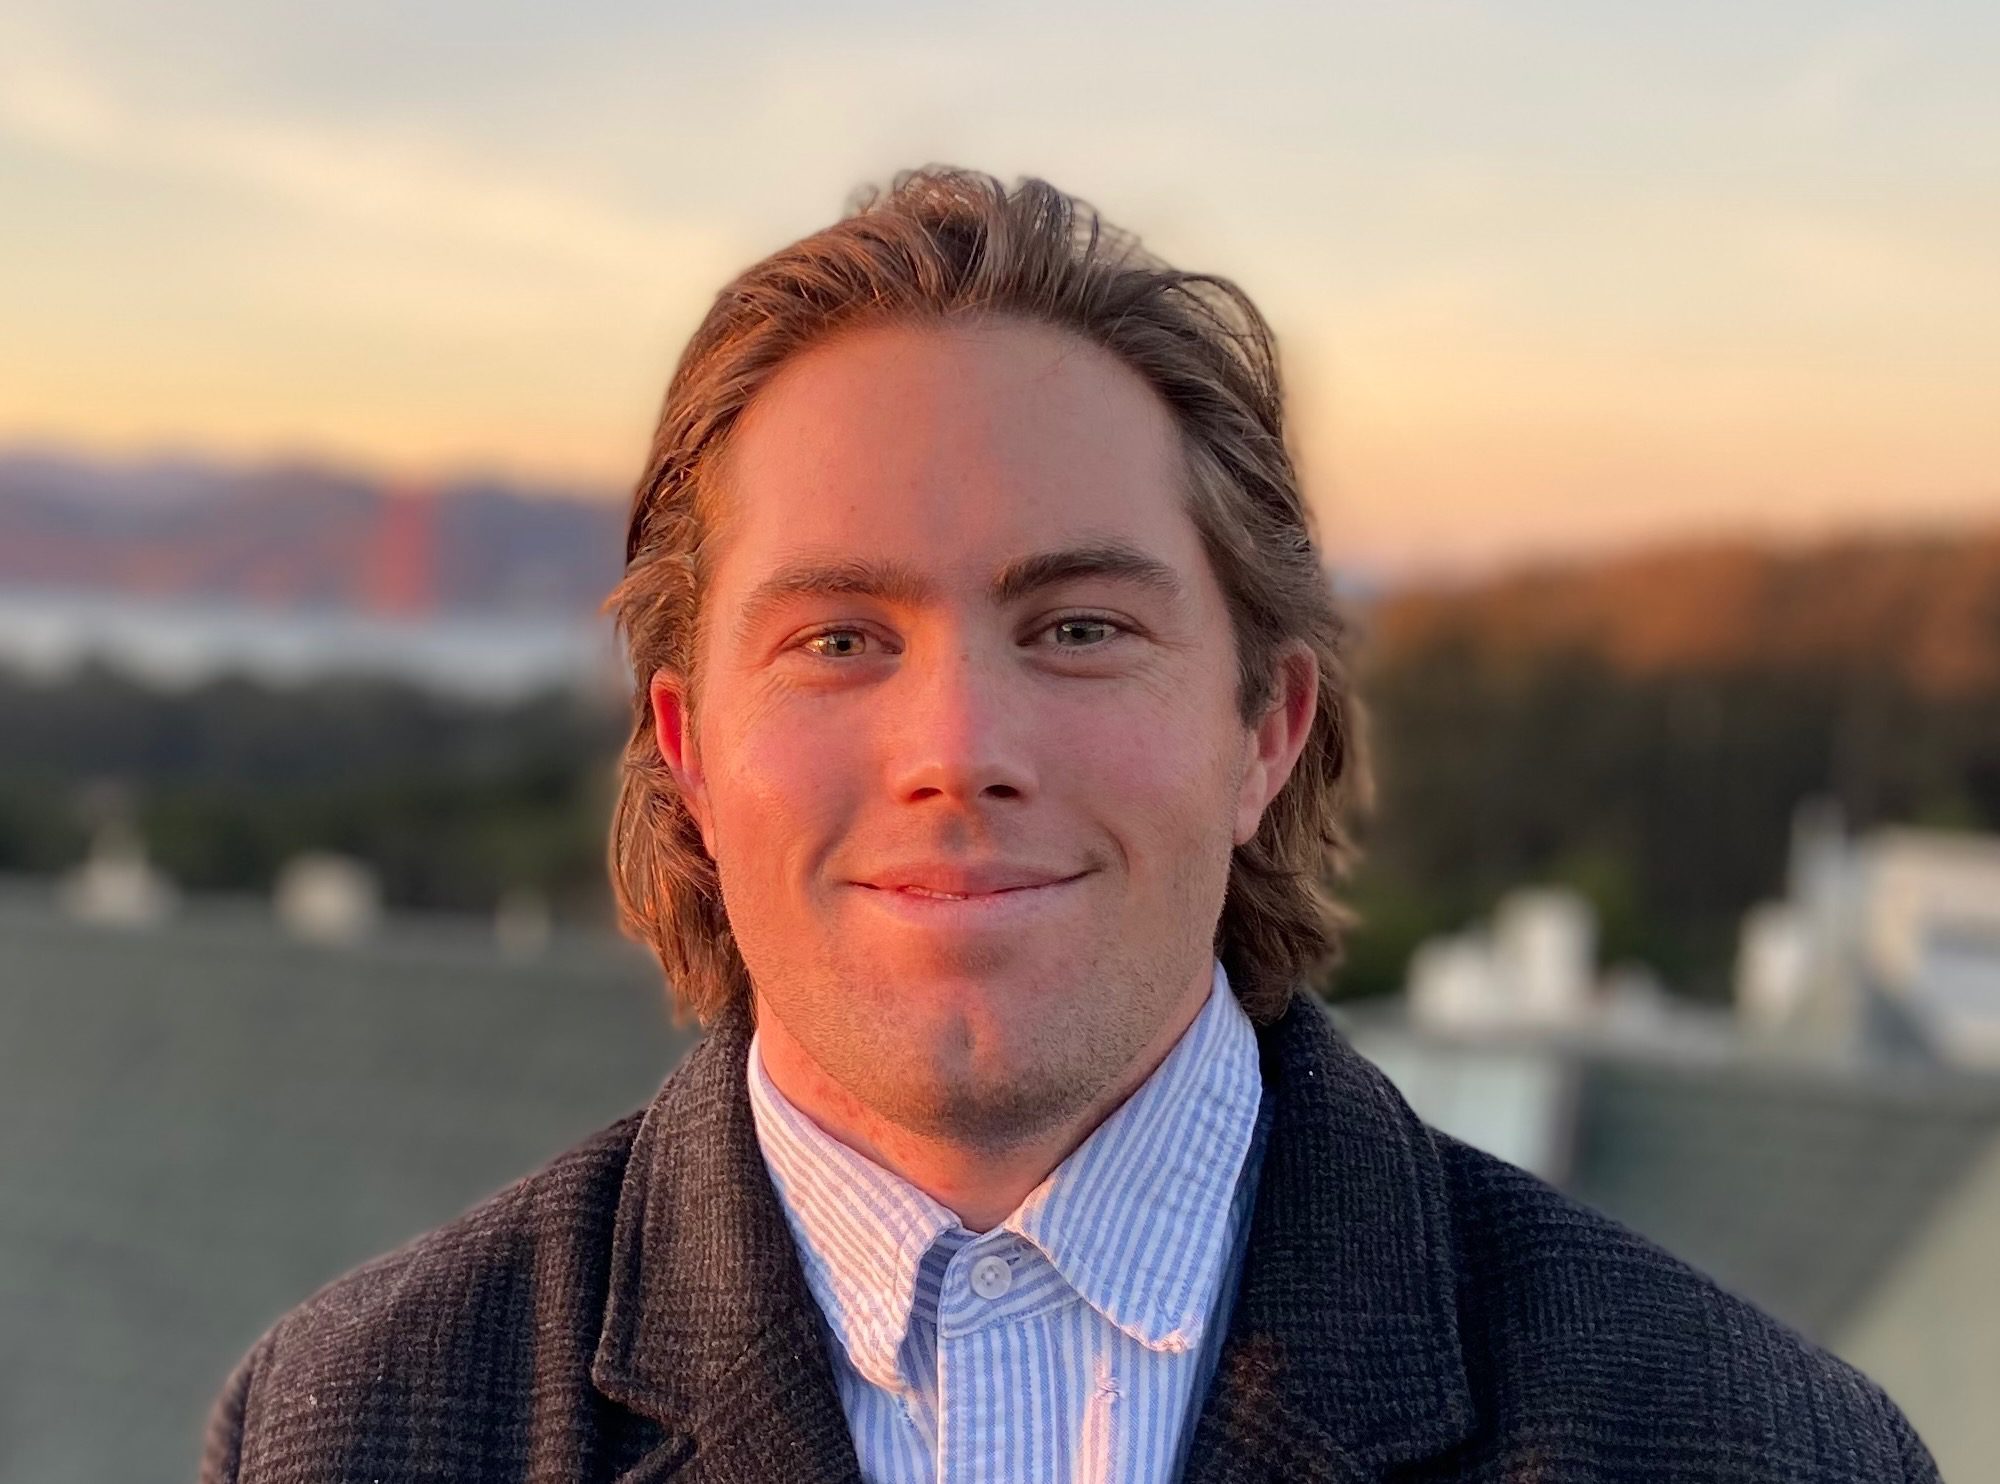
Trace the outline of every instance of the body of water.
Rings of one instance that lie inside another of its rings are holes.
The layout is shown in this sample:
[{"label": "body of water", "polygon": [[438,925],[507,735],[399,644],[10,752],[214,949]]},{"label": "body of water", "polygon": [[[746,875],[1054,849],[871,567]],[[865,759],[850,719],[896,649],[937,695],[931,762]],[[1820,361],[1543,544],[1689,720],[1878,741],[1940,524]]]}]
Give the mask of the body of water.
[{"label": "body of water", "polygon": [[231,672],[284,684],[330,674],[382,675],[481,698],[507,699],[552,686],[621,693],[623,662],[608,619],[513,613],[456,613],[418,619],[398,619],[339,610],[270,609],[211,601],[145,601],[98,593],[0,588],[0,661],[43,674],[61,674],[95,657],[159,685],[190,687]]}]

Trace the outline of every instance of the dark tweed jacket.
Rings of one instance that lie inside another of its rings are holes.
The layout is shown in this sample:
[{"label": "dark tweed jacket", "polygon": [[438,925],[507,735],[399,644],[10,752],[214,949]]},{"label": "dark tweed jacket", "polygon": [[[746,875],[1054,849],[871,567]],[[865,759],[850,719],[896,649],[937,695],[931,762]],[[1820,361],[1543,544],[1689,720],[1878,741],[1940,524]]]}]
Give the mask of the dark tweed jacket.
[{"label": "dark tweed jacket", "polygon": [[[1820,1481],[1864,1484],[1937,1479],[1933,1461],[1896,1407],[1870,1381],[1647,1242],[1520,1171],[1431,1130],[1302,997],[1259,1040],[1272,1120],[1237,1304],[1184,1476],[1190,1480]],[[451,1223],[343,1277],[277,1322],[231,1375],[211,1417],[202,1480],[268,1484],[343,1481],[860,1481],[813,1305],[755,1139],[744,1080],[747,1018],[719,1022],[651,1103]]]}]

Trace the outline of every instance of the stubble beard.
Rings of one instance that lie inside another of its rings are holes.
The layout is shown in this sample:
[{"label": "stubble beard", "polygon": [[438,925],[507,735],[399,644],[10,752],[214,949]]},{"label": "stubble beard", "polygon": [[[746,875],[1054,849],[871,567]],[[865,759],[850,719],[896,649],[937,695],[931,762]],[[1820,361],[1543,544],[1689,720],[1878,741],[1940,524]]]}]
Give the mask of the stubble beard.
[{"label": "stubble beard", "polygon": [[1020,1004],[964,1006],[925,1017],[920,1028],[879,1007],[883,982],[849,961],[820,969],[834,980],[791,992],[777,985],[766,999],[793,1039],[837,1087],[876,1117],[914,1137],[997,1155],[1034,1144],[1071,1124],[1100,1100],[1151,1038],[1174,995],[1162,991],[1166,966],[1107,963],[1094,954],[1090,963],[1064,966],[1075,996],[1092,996],[1092,1005],[1051,1005],[1046,1011]]},{"label": "stubble beard", "polygon": [[[870,1114],[914,1137],[999,1156],[1044,1141],[1094,1111],[1102,1117],[1107,1097],[1158,1037],[1212,961],[1214,924],[1221,900],[1209,862],[1184,861],[1173,893],[1188,909],[1173,916],[1178,931],[1167,934],[1112,933],[1095,943],[1086,960],[1057,962],[1046,971],[1069,984],[1065,997],[1036,996],[1038,1003],[990,1003],[950,1008],[916,1034],[882,999],[884,973],[913,977],[922,971],[845,958],[801,965],[781,946],[738,941],[761,998],[823,1075]],[[1018,941],[969,947],[941,973],[971,981],[1020,972]]]}]

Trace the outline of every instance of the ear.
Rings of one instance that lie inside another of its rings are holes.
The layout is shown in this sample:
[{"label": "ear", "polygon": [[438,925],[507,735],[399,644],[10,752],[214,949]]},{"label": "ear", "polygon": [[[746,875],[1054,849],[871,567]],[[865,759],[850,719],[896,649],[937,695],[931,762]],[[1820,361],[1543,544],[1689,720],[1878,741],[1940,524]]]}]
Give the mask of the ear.
[{"label": "ear", "polygon": [[1266,808],[1284,786],[1302,752],[1316,713],[1319,684],[1318,660],[1309,645],[1295,639],[1282,654],[1278,665],[1278,694],[1249,735],[1249,752],[1238,797],[1233,840],[1239,846],[1254,838]]},{"label": "ear", "polygon": [[649,697],[657,745],[683,800],[700,829],[705,849],[713,860],[715,851],[705,780],[697,748],[684,678],[677,672],[663,667],[649,681]]}]

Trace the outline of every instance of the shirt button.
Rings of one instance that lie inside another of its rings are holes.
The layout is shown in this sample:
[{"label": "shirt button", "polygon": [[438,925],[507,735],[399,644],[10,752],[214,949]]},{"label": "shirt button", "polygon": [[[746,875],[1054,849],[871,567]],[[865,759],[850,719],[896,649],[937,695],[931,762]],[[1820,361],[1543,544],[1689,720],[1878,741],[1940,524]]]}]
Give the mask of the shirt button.
[{"label": "shirt button", "polygon": [[1009,1291],[1012,1281],[1011,1268],[1005,1259],[995,1255],[989,1255],[976,1260],[970,1271],[970,1284],[977,1295],[988,1300],[998,1299]]}]

